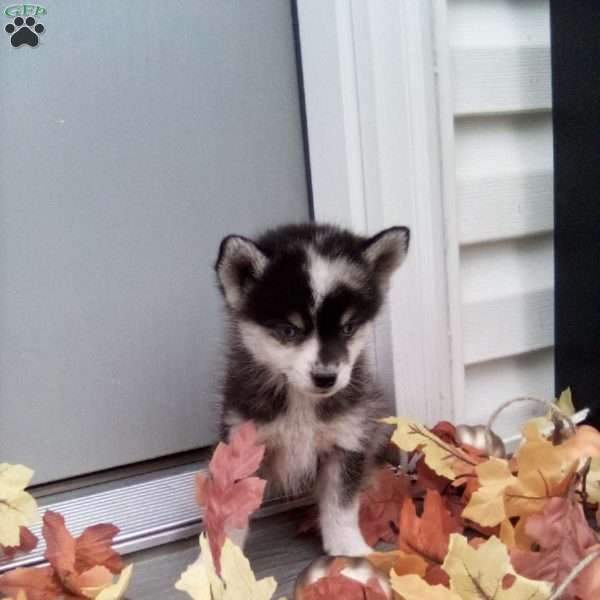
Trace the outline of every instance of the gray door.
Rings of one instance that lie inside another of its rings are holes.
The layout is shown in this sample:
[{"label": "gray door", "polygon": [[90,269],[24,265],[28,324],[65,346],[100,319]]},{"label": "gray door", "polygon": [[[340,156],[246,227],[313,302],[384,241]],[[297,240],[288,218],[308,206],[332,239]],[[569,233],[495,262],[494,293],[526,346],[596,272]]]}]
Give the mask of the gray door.
[{"label": "gray door", "polygon": [[[10,35],[2,31],[0,65],[0,461],[25,463],[35,469],[38,483],[199,447],[215,440],[218,372],[221,365],[223,318],[211,268],[221,236],[233,232],[249,233],[272,224],[309,218],[290,3],[283,0],[120,0],[47,0],[47,14],[35,17],[45,28],[37,47],[10,45]],[[3,14],[3,28],[14,20]]]}]

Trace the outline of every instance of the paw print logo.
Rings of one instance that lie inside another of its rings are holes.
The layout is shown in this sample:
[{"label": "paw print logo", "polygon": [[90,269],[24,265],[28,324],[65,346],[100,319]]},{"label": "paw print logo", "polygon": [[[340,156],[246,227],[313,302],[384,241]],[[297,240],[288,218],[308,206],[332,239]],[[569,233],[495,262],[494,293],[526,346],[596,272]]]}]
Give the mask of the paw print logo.
[{"label": "paw print logo", "polygon": [[18,47],[24,44],[34,47],[38,45],[39,39],[38,34],[45,32],[45,27],[40,23],[36,23],[35,19],[30,16],[25,20],[21,17],[16,17],[13,22],[6,25],[5,30],[8,34],[12,34],[10,40],[13,47]]}]

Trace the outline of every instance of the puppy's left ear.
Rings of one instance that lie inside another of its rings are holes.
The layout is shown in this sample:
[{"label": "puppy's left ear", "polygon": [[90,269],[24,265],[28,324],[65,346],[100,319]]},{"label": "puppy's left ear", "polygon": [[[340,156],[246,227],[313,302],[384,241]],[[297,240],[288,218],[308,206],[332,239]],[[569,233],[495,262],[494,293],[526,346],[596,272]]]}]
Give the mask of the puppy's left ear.
[{"label": "puppy's left ear", "polygon": [[408,227],[399,226],[386,229],[368,239],[365,243],[363,251],[363,255],[371,266],[381,286],[387,287],[391,276],[400,266],[403,262],[408,252],[410,237],[410,231]]},{"label": "puppy's left ear", "polygon": [[263,274],[268,262],[267,257],[255,242],[244,237],[236,235],[229,235],[221,243],[215,269],[221,290],[229,307],[234,310],[240,310],[249,290]]}]

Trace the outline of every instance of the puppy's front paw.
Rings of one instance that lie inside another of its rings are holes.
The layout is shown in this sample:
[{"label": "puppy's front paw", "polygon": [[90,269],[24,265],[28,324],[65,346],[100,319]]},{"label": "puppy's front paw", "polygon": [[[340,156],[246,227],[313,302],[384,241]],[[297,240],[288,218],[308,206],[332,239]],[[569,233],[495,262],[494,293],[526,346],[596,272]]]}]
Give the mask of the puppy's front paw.
[{"label": "puppy's front paw", "polygon": [[337,556],[360,557],[367,556],[375,551],[364,541],[359,531],[346,531],[341,533],[336,539],[332,539],[324,543],[324,548],[327,553],[332,556]]}]

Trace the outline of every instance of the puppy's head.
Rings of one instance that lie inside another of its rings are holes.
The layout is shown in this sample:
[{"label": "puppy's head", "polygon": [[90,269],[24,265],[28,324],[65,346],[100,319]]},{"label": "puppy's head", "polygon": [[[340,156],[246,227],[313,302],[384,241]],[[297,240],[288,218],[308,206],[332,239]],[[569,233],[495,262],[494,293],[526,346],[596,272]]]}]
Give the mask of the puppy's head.
[{"label": "puppy's head", "polygon": [[333,395],[349,383],[354,364],[366,344],[371,323],[379,311],[392,274],[401,265],[408,251],[409,230],[404,227],[389,228],[370,238],[361,237],[337,228],[321,225],[295,225],[272,230],[255,241],[239,236],[228,236],[222,242],[215,267],[220,287],[228,307],[239,328],[242,343],[258,362],[269,368],[275,376],[284,376],[289,384],[304,394],[318,398]]}]

